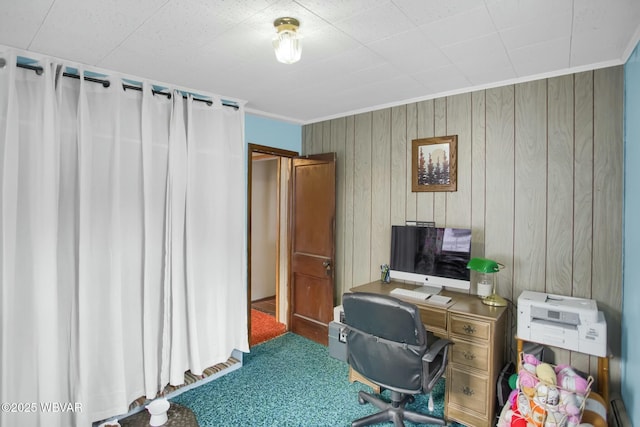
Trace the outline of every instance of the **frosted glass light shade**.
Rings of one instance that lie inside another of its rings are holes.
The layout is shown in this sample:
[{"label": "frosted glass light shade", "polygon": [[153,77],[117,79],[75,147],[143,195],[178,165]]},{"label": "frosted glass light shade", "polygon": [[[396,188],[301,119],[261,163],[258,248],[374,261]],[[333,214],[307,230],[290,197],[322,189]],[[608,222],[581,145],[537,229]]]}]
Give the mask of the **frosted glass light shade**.
[{"label": "frosted glass light shade", "polygon": [[291,64],[300,60],[301,56],[301,42],[296,33],[292,31],[285,30],[281,32],[274,38],[273,43],[277,60],[282,63]]},{"label": "frosted glass light shade", "polygon": [[277,30],[277,35],[274,37],[273,42],[276,57],[279,62],[287,64],[291,64],[300,60],[301,56],[301,43],[300,36],[297,32],[300,23],[294,18],[287,18],[279,18],[273,23]]}]

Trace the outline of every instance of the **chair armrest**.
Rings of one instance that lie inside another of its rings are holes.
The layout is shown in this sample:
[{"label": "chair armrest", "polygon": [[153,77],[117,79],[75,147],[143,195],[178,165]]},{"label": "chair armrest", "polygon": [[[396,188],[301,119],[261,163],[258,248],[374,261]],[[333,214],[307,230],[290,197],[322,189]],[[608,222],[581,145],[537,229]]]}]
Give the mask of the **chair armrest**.
[{"label": "chair armrest", "polygon": [[[438,380],[444,374],[448,360],[448,352],[449,346],[455,344],[451,341],[446,339],[439,339],[430,346],[422,358],[423,372],[423,392],[430,393]],[[439,356],[441,360],[436,360]]]},{"label": "chair armrest", "polygon": [[423,356],[422,360],[425,362],[433,362],[436,357],[449,345],[455,344],[451,341],[446,339],[440,339],[434,343],[429,347],[427,352]]}]

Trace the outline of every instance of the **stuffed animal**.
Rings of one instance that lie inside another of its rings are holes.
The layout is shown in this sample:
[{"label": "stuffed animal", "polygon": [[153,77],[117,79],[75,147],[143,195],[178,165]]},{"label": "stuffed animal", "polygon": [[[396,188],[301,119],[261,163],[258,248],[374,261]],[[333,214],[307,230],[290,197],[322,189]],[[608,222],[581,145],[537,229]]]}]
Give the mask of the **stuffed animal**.
[{"label": "stuffed animal", "polygon": [[556,384],[562,388],[584,395],[586,394],[589,388],[589,384],[587,380],[578,375],[569,365],[558,365],[555,370],[556,374]]}]

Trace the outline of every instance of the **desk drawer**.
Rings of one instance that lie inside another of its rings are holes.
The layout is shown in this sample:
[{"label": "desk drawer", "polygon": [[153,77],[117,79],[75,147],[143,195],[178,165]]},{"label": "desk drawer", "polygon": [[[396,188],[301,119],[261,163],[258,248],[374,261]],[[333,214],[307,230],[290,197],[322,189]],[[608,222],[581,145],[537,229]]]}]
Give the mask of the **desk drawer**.
[{"label": "desk drawer", "polygon": [[478,339],[486,341],[490,339],[491,323],[462,316],[451,314],[451,327],[450,332],[467,338]]},{"label": "desk drawer", "polygon": [[447,315],[446,311],[437,309],[427,308],[424,306],[420,306],[419,309],[420,315],[422,322],[428,330],[437,331],[446,331],[447,327]]},{"label": "desk drawer", "polygon": [[489,368],[489,348],[485,345],[480,345],[456,340],[454,345],[451,348],[451,362],[488,372]]},{"label": "desk drawer", "polygon": [[446,380],[451,383],[447,385],[450,389],[448,396],[448,404],[454,405],[463,408],[467,411],[471,411],[477,416],[482,417],[486,417],[490,406],[493,404],[493,398],[489,398],[489,382],[487,377],[466,372],[450,366],[448,379]]}]

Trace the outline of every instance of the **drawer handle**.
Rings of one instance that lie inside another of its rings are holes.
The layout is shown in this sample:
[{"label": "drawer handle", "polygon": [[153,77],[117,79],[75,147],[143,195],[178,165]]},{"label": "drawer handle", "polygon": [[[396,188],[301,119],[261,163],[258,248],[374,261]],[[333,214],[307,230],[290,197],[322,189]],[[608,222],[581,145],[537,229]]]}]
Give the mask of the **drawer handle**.
[{"label": "drawer handle", "polygon": [[465,351],[464,350],[463,355],[466,360],[474,360],[476,356],[475,355],[473,352],[469,352]]},{"label": "drawer handle", "polygon": [[476,331],[475,327],[474,327],[471,325],[465,325],[464,324],[463,329],[467,334],[474,334]]},{"label": "drawer handle", "polygon": [[466,396],[470,396],[474,395],[474,391],[467,386],[466,386],[462,388],[462,391]]}]

